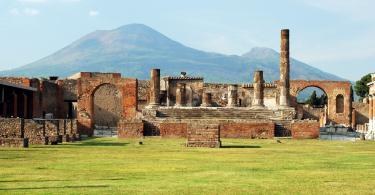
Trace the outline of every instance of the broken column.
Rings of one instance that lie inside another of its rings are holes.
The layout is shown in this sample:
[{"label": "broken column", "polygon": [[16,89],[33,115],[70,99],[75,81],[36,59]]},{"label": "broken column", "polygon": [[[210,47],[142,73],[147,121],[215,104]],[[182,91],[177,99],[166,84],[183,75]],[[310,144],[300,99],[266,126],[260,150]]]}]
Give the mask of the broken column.
[{"label": "broken column", "polygon": [[263,71],[255,71],[254,75],[254,79],[253,84],[254,90],[252,106],[251,108],[254,109],[263,109],[264,107],[264,84],[263,75]]},{"label": "broken column", "polygon": [[227,107],[236,107],[237,105],[238,93],[237,95],[238,90],[238,86],[236,85],[229,85],[228,88],[228,102]]},{"label": "broken column", "polygon": [[210,93],[205,92],[204,94],[203,92],[203,95],[201,107],[211,107],[212,105],[212,94]]},{"label": "broken column", "polygon": [[279,103],[280,107],[289,107],[290,105],[289,99],[290,95],[290,81],[289,83],[290,77],[290,69],[289,48],[289,30],[284,28],[281,32],[281,40],[280,61],[280,75],[279,88],[280,96]]},{"label": "broken column", "polygon": [[185,104],[185,84],[183,83],[179,83],[177,84],[176,95],[176,102],[175,106],[180,107],[184,106]]},{"label": "broken column", "polygon": [[150,88],[150,94],[149,103],[149,107],[156,107],[160,105],[160,69],[152,69],[151,71]]}]

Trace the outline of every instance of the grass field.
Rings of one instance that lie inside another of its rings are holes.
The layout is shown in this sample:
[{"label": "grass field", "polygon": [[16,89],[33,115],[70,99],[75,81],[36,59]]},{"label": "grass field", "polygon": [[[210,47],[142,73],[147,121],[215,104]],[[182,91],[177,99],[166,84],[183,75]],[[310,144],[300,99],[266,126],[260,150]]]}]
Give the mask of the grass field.
[{"label": "grass field", "polygon": [[32,146],[26,149],[10,148],[0,148],[0,194],[123,194],[255,194],[375,194],[375,142],[358,142],[303,140],[283,140],[280,144],[273,140],[246,140],[222,139],[224,148],[217,149],[201,148],[187,148],[183,146],[185,139],[172,139],[146,138],[143,145],[139,145],[137,140],[120,140],[113,138],[100,138],[73,143],[69,143],[56,146]]}]

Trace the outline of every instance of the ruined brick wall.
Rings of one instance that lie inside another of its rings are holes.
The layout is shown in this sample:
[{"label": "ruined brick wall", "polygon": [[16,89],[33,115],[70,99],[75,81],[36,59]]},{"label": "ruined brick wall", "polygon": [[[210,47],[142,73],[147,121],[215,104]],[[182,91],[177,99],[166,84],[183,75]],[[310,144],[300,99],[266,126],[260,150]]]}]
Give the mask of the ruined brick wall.
[{"label": "ruined brick wall", "polygon": [[118,122],[120,119],[122,115],[122,104],[121,100],[122,96],[121,92],[116,88],[116,86],[108,84],[104,84],[99,87],[94,93],[94,117],[95,125],[98,126],[103,126],[116,127]]},{"label": "ruined brick wall", "polygon": [[84,134],[89,136],[93,136],[93,130],[95,122],[94,117],[95,117],[94,106],[94,99],[92,98],[95,92],[101,85],[108,84],[114,85],[120,91],[122,95],[121,102],[121,106],[122,110],[121,117],[125,119],[130,120],[136,118],[137,114],[138,96],[138,83],[137,79],[121,78],[121,74],[113,73],[105,73],[107,74],[85,72],[81,72],[78,81],[77,89],[78,93],[77,108],[78,129],[80,134]]},{"label": "ruined brick wall", "polygon": [[319,120],[321,115],[322,115],[322,112],[324,112],[324,108],[315,108],[308,105],[303,105],[299,104],[297,108],[297,114],[299,119],[308,119]]},{"label": "ruined brick wall", "polygon": [[274,136],[275,124],[272,122],[254,122],[250,123],[228,123],[220,124],[220,137],[225,138],[251,138],[249,139],[260,138],[264,139],[267,138],[272,139]]},{"label": "ruined brick wall", "polygon": [[315,121],[303,120],[299,121],[297,121],[291,124],[291,128],[292,138],[295,139],[314,139],[319,138],[320,130],[320,126],[319,122]]},{"label": "ruined brick wall", "polygon": [[[228,88],[229,84],[209,83],[204,83],[204,92],[208,92],[212,94],[212,99],[214,106],[220,107],[224,107],[227,105],[228,101]],[[253,99],[253,88],[252,84],[247,84],[243,85],[239,85],[238,90],[238,100],[237,104],[241,107],[251,107]],[[266,85],[265,83],[264,94],[264,103],[266,107],[271,108],[273,109],[277,107],[277,89],[273,84],[267,83]]]},{"label": "ruined brick wall", "polygon": [[143,110],[145,106],[149,105],[148,104],[149,98],[150,82],[147,80],[139,80],[138,83],[138,110]]},{"label": "ruined brick wall", "polygon": [[60,86],[63,91],[63,100],[66,101],[77,101],[77,80],[75,79],[66,79],[62,80],[58,80],[61,82]]},{"label": "ruined brick wall", "polygon": [[356,113],[355,116],[356,116],[355,120],[356,124],[364,124],[369,122],[368,113],[369,115],[369,104],[360,102],[353,102],[353,108],[354,108]]},{"label": "ruined brick wall", "polygon": [[[312,81],[302,80],[291,80],[290,83],[291,105],[296,108],[298,104],[297,101],[297,97],[299,92],[308,87],[316,87],[321,89],[327,94],[328,98],[328,123],[341,124],[345,126],[351,126],[352,102],[352,95],[351,97],[352,92],[351,83],[347,81],[318,81],[310,80]],[[343,113],[338,112],[336,105],[338,97],[342,95],[343,97]]]},{"label": "ruined brick wall", "polygon": [[1,80],[14,84],[21,85],[26,87],[30,87],[31,86],[30,84],[31,82],[29,78],[23,77],[0,77],[0,81]]},{"label": "ruined brick wall", "polygon": [[[167,84],[163,84],[160,86],[164,86],[169,89],[165,89],[161,88],[161,90],[168,90],[169,92],[169,96],[170,104],[171,106],[175,105],[176,100],[176,96],[177,84],[181,83],[185,84],[185,91],[186,91],[184,99],[187,106],[194,106],[192,107],[200,106],[202,98],[203,91],[203,87],[204,83],[203,82],[203,78],[193,78],[173,77],[173,79],[169,79]],[[166,82],[164,77],[161,82]]]},{"label": "ruined brick wall", "polygon": [[42,107],[41,111],[45,113],[53,113],[54,117],[57,118],[64,118],[67,116],[68,104],[64,102],[63,95],[63,91],[59,86],[59,85],[55,83],[48,80],[45,80],[41,82],[41,99]]},{"label": "ruined brick wall", "polygon": [[5,138],[13,138],[17,137],[20,138],[22,134],[22,119],[12,118],[0,118],[0,137]]},{"label": "ruined brick wall", "polygon": [[118,138],[138,138],[143,137],[144,131],[144,124],[141,120],[137,121],[131,121],[121,120],[118,124],[118,129],[117,127],[118,133]]},{"label": "ruined brick wall", "polygon": [[173,138],[181,137],[185,138],[187,135],[187,123],[179,123],[167,122],[163,122],[159,124],[160,134],[161,137],[164,138]]},{"label": "ruined brick wall", "polygon": [[220,134],[219,125],[217,124],[211,124],[195,123],[193,122],[188,124],[187,133],[187,147],[206,147],[217,148],[221,147]]}]

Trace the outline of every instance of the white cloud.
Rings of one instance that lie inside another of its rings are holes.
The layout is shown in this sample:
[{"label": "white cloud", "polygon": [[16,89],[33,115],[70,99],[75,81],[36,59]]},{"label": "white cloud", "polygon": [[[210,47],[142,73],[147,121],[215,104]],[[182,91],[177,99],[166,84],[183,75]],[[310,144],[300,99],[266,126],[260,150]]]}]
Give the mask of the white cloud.
[{"label": "white cloud", "polygon": [[26,8],[22,9],[14,8],[9,11],[9,12],[11,15],[18,16],[22,16],[20,15],[27,16],[35,16],[40,14],[40,11],[36,9],[32,8]]},{"label": "white cloud", "polygon": [[90,10],[88,14],[88,15],[93,17],[94,16],[100,15],[98,14],[100,13],[96,10]]},{"label": "white cloud", "polygon": [[45,3],[48,1],[46,0],[18,0],[18,2],[25,3]]}]

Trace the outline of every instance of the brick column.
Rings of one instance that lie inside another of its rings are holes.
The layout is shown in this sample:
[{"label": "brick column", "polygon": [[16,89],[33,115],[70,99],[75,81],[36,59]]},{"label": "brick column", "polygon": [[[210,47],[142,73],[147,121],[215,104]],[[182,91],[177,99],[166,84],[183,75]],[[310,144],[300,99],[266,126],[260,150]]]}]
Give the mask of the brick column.
[{"label": "brick column", "polygon": [[177,84],[176,95],[176,102],[175,106],[177,107],[181,107],[185,105],[185,84],[183,83],[179,83]]},{"label": "brick column", "polygon": [[12,112],[13,117],[16,117],[14,118],[18,117],[18,96],[14,91],[13,93],[13,100],[12,98],[13,102],[13,114]]},{"label": "brick column", "polygon": [[156,107],[160,105],[160,69],[152,69],[151,71],[150,88],[150,92],[149,107]]},{"label": "brick column", "polygon": [[23,118],[28,118],[28,98],[26,94],[23,94],[23,98],[24,106],[23,110],[24,114]]},{"label": "brick column", "polygon": [[229,85],[228,90],[228,102],[227,107],[237,107],[238,90],[238,86],[236,85]]},{"label": "brick column", "polygon": [[373,129],[373,97],[371,96],[369,96],[369,130],[372,129]]},{"label": "brick column", "polygon": [[289,107],[290,105],[289,99],[290,97],[290,69],[289,48],[289,30],[284,28],[281,32],[281,39],[280,60],[280,79],[279,84],[280,96],[279,103],[280,107]]},{"label": "brick column", "polygon": [[263,75],[263,71],[255,71],[254,76],[254,83],[253,81],[254,91],[253,98],[252,109],[263,109],[264,107],[264,84]]},{"label": "brick column", "polygon": [[201,107],[211,107],[212,105],[212,94],[210,93],[205,93],[207,92],[203,93],[203,95]]}]

